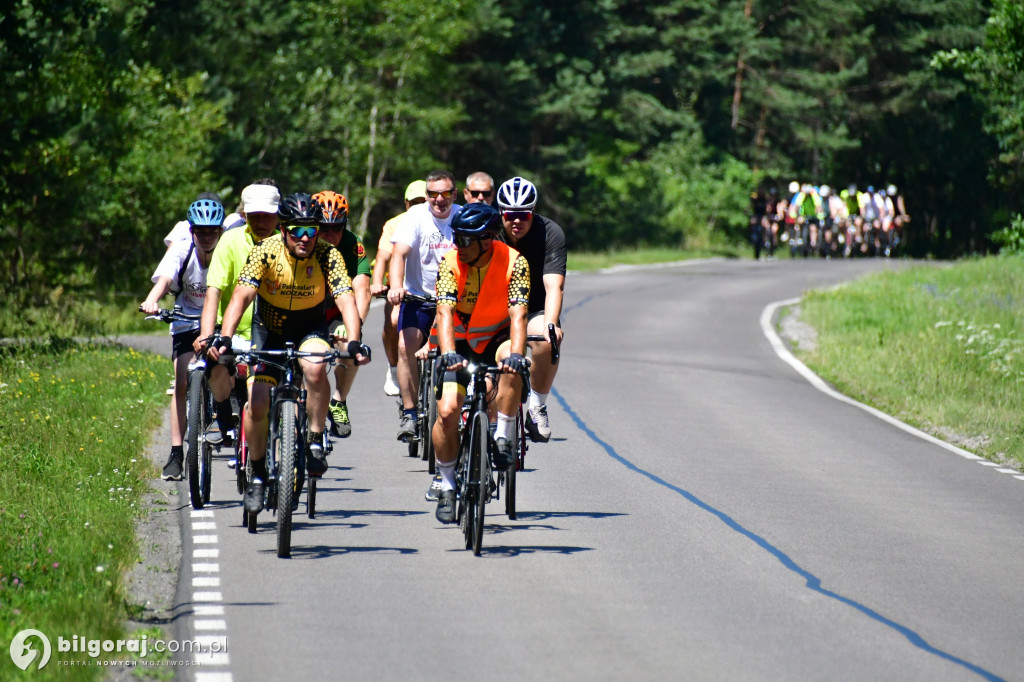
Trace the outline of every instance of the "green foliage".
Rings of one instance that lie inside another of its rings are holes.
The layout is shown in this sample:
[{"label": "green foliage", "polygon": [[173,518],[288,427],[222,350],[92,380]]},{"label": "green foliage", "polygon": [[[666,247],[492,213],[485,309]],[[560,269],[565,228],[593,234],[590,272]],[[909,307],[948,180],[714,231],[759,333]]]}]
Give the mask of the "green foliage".
[{"label": "green foliage", "polygon": [[1009,225],[998,231],[992,234],[992,241],[999,246],[1002,253],[1009,255],[1020,255],[1024,254],[1024,215],[1018,214],[1012,218]]}]

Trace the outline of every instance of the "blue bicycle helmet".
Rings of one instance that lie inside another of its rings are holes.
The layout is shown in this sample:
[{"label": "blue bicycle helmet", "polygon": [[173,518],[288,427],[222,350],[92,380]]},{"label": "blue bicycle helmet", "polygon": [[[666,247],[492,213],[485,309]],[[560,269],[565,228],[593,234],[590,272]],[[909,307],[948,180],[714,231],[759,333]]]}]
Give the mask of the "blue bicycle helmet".
[{"label": "blue bicycle helmet", "polygon": [[451,222],[451,229],[455,235],[480,236],[487,233],[496,234],[502,227],[499,211],[487,203],[473,203],[463,207]]},{"label": "blue bicycle helmet", "polygon": [[199,199],[192,203],[189,207],[187,214],[187,219],[191,226],[211,226],[222,227],[225,215],[223,206],[219,201],[215,201],[211,199]]}]

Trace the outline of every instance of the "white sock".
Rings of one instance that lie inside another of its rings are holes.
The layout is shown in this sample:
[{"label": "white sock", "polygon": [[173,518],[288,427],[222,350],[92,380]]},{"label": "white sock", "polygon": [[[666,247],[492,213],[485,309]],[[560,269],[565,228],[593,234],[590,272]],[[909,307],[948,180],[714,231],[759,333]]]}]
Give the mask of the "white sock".
[{"label": "white sock", "polygon": [[436,462],[436,471],[441,475],[441,490],[443,491],[455,489],[455,476],[454,472],[455,468],[455,461],[446,464],[446,463]]},{"label": "white sock", "polygon": [[528,401],[528,408],[533,409],[542,405],[545,405],[549,394],[547,393],[539,393],[531,389]]},{"label": "white sock", "polygon": [[497,416],[497,422],[494,436],[496,440],[499,438],[510,439],[511,430],[514,424],[515,418],[501,413],[499,412]]}]

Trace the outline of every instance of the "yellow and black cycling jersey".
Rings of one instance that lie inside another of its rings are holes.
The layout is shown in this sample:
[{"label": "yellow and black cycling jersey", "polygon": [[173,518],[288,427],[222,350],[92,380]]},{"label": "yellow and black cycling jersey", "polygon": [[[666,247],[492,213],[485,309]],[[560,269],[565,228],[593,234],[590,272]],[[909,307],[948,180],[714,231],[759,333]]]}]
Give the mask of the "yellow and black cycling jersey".
[{"label": "yellow and black cycling jersey", "polygon": [[257,293],[254,321],[260,323],[270,334],[293,334],[323,326],[326,304],[334,305],[333,299],[340,295],[353,292],[351,280],[341,255],[331,244],[323,240],[318,240],[310,257],[298,260],[288,251],[281,234],[275,234],[253,247],[238,279],[238,285],[256,289]]},{"label": "yellow and black cycling jersey", "polygon": [[[496,259],[490,261],[483,268],[463,266],[456,257],[445,257],[439,267],[436,288],[437,301],[439,305],[453,306],[462,322],[467,323],[475,308],[482,288],[487,279],[487,275]],[[507,287],[507,308],[528,305],[530,288],[529,265],[523,256],[510,249],[512,257],[511,271]],[[460,295],[460,282],[462,269],[466,269],[464,287]],[[504,272],[496,281],[505,279]],[[504,265],[504,261],[499,264],[499,270]]]}]

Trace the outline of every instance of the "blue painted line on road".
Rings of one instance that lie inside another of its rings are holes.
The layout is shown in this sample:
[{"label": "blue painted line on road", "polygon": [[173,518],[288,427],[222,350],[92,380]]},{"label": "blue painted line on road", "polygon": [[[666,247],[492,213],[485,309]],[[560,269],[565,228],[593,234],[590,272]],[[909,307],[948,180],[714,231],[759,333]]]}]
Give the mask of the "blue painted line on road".
[{"label": "blue painted line on road", "polygon": [[705,502],[692,493],[671,483],[641,468],[618,453],[613,447],[598,436],[572,408],[558,390],[553,388],[551,393],[581,431],[604,450],[610,457],[630,470],[643,476],[655,483],[678,494],[692,504],[716,517],[731,529],[747,538],[776,558],[783,566],[805,580],[807,588],[821,595],[839,602],[860,612],[866,616],[904,636],[912,645],[925,652],[939,657],[962,667],[988,680],[1003,682],[1003,678],[976,665],[934,647],[916,632],[884,616],[866,605],[822,587],[820,578],[803,568],[784,552],[760,536],[743,526],[727,514]]}]

